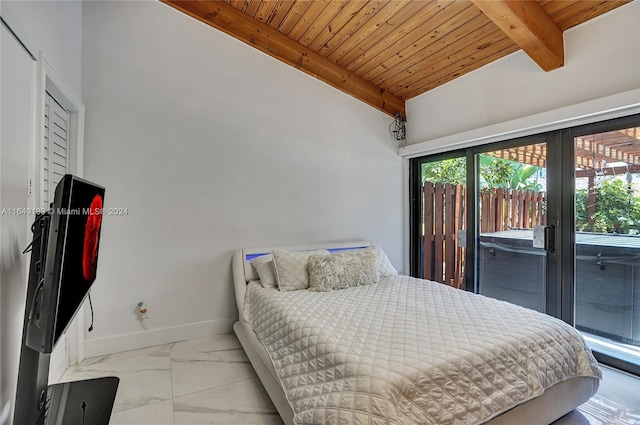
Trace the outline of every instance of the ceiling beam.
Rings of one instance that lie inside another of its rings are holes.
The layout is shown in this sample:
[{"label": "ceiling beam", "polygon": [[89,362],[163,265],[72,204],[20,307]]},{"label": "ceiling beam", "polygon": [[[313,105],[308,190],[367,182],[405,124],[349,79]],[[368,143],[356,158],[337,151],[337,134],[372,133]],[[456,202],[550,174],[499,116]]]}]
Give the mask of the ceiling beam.
[{"label": "ceiling beam", "polygon": [[517,45],[523,50],[545,71],[550,71],[564,66],[564,48],[562,31],[535,0],[518,1],[514,0],[470,0]]},{"label": "ceiling beam", "polygon": [[326,59],[307,47],[290,38],[265,24],[222,1],[162,0],[166,4],[184,13],[232,36],[257,49],[314,77],[392,116],[400,111],[406,118],[405,102],[352,72]]}]

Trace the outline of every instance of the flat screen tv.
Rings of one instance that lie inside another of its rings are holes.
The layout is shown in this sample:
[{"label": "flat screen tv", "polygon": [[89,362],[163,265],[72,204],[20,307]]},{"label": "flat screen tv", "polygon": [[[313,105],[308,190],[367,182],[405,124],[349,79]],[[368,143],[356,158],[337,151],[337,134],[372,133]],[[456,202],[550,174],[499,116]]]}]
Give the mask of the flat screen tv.
[{"label": "flat screen tv", "polygon": [[46,247],[43,264],[39,264],[42,273],[36,288],[28,318],[26,340],[26,346],[42,353],[50,353],[71,322],[88,293],[96,277],[99,242],[103,214],[104,188],[72,175],[65,175],[56,187],[54,200],[49,211],[49,221],[48,232],[44,232],[42,241]]}]

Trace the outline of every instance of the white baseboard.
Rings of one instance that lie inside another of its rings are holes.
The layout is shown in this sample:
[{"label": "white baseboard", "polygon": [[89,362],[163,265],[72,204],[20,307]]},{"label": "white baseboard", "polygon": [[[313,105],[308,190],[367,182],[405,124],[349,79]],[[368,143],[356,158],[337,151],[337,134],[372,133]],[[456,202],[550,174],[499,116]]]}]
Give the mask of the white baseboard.
[{"label": "white baseboard", "polygon": [[138,332],[102,338],[92,339],[85,340],[85,357],[87,358],[148,347],[192,339],[202,338],[209,336],[232,332],[233,323],[238,319],[222,319],[197,323],[186,325]]}]

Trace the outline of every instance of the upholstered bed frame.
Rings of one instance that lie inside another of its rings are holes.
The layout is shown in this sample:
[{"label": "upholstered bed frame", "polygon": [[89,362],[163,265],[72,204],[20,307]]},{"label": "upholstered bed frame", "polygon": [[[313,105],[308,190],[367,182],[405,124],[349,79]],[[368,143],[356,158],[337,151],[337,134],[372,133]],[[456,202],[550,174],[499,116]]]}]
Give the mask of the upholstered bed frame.
[{"label": "upholstered bed frame", "polygon": [[[269,254],[272,249],[302,250],[325,249],[332,251],[354,248],[362,248],[372,245],[368,241],[353,241],[351,242],[308,245],[303,246],[237,250],[233,255],[232,266],[235,294],[240,319],[234,324],[233,328],[254,369],[284,422],[288,425],[293,425],[294,414],[282,388],[269,355],[251,327],[243,318],[243,309],[247,282],[260,279],[249,261],[261,255]],[[541,396],[523,403],[485,423],[489,425],[507,425],[550,424],[585,402],[596,392],[599,385],[598,379],[589,377],[577,377],[559,383],[548,389]]]}]

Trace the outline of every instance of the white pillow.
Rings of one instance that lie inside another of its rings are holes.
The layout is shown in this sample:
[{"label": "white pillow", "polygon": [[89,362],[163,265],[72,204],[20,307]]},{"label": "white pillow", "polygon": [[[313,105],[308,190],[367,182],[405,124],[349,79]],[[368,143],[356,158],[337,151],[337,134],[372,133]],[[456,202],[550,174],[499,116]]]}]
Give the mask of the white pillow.
[{"label": "white pillow", "polygon": [[271,254],[268,254],[257,257],[250,261],[250,263],[255,269],[260,279],[261,285],[266,288],[276,288],[277,285],[274,267],[273,258]]},{"label": "white pillow", "polygon": [[374,244],[372,247],[377,256],[377,267],[378,273],[380,278],[397,275],[398,271],[394,268],[385,252],[382,249],[382,248]]},{"label": "white pillow", "polygon": [[329,255],[329,251],[325,250],[299,251],[274,250],[272,253],[274,266],[278,288],[282,291],[287,291],[305,289],[309,288],[309,280],[307,266],[309,257],[313,255]]},{"label": "white pillow", "polygon": [[362,250],[351,250],[347,252],[337,252],[327,256],[310,256],[308,262],[308,268],[310,285],[309,290],[316,292],[323,292],[376,283],[378,281],[377,262],[377,255],[372,249],[364,249]]}]

